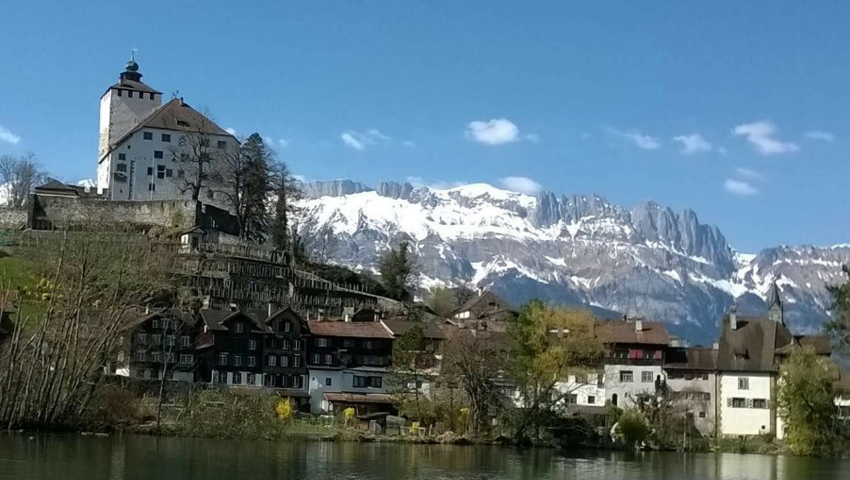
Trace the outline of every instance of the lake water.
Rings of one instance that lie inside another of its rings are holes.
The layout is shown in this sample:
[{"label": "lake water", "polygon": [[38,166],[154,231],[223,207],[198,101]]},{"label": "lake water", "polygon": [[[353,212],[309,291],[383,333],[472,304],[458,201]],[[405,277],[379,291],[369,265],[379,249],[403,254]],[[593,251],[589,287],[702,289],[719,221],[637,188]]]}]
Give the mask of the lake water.
[{"label": "lake water", "polygon": [[89,437],[78,435],[47,435],[31,439],[26,435],[0,433],[0,479],[30,480],[92,480],[251,479],[309,479],[313,480],[422,479],[432,480],[451,479],[526,479],[531,480],[572,478],[584,480],[693,479],[825,480],[850,478],[850,460],[828,460],[754,455],[653,453],[631,454],[617,452],[530,450],[496,447],[380,444],[282,443],[163,438],[137,436]]}]

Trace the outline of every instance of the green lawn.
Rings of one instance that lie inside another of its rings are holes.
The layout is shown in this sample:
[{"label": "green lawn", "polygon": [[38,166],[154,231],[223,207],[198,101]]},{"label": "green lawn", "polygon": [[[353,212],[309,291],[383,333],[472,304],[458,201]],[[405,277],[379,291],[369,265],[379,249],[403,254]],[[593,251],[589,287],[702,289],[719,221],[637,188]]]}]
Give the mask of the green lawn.
[{"label": "green lawn", "polygon": [[[39,277],[35,272],[33,263],[27,260],[13,256],[0,258],[0,291],[12,291],[26,288],[30,290],[37,286]],[[21,315],[28,316],[32,318],[40,318],[45,312],[46,308],[45,304],[35,299],[23,299],[17,303],[19,316]],[[30,321],[28,329],[33,327],[36,324]]]}]

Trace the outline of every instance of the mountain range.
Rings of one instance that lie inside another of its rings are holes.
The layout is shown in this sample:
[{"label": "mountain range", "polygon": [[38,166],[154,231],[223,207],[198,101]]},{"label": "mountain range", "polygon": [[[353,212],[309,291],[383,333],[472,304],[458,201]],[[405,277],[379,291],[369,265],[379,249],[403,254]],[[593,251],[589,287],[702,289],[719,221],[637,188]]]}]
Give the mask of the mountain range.
[{"label": "mountain range", "polygon": [[488,288],[518,306],[535,297],[559,304],[582,305],[613,315],[624,314],[664,321],[671,332],[692,343],[710,344],[717,336],[719,319],[735,303],[741,313],[764,314],[766,297],[774,284],[780,289],[790,329],[800,333],[818,332],[828,317],[831,298],[826,287],[842,282],[841,264],[850,263],[850,244],[821,247],[809,246],[779,246],[748,254],[734,251],[718,227],[702,224],[693,210],[677,212],[651,201],[627,209],[596,195],[557,196],[549,191],[532,196],[496,188],[486,184],[471,184],[445,190],[394,182],[382,182],[374,188],[348,180],[306,183],[296,227],[318,259],[373,273],[383,252],[407,240],[418,259],[422,290],[436,284]]}]

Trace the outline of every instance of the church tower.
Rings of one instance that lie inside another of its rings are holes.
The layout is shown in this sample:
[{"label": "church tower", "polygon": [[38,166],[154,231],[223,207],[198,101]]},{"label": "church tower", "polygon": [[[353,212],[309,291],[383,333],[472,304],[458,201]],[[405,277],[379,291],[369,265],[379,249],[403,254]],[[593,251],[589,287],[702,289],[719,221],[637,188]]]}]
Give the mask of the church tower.
[{"label": "church tower", "polygon": [[118,82],[107,89],[100,99],[99,150],[98,161],[98,191],[109,187],[109,175],[110,167],[107,157],[113,147],[128,133],[162,104],[162,93],[152,88],[141,81],[142,75],[133,55],[130,60],[126,63],[124,71],[120,73]]},{"label": "church tower", "polygon": [[784,325],[784,308],[780,297],[779,286],[775,281],[768,295],[769,302],[768,307],[768,316],[770,320]]}]

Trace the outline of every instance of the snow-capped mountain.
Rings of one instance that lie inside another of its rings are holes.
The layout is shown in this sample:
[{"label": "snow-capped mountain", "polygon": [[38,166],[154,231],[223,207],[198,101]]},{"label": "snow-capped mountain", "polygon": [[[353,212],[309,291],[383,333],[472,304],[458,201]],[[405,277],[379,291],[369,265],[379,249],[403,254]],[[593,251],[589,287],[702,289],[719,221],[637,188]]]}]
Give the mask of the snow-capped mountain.
[{"label": "snow-capped mountain", "polygon": [[518,305],[534,297],[569,304],[583,304],[668,322],[671,331],[695,342],[709,342],[717,335],[717,323],[723,312],[736,301],[741,312],[762,312],[765,298],[774,281],[779,285],[786,304],[786,318],[794,331],[816,332],[826,318],[830,298],[825,286],[843,281],[839,266],[850,261],[850,245],[827,247],[781,247],[765,249],[754,256],[735,252],[717,227],[701,224],[692,210],[677,213],[650,201],[629,210],[595,195],[556,196],[546,192],[534,197],[478,183],[442,190],[383,181],[375,190],[359,183],[341,180],[306,184],[298,230],[318,257],[358,269],[374,270],[382,251],[408,240],[418,257],[424,287],[437,283],[488,287]]}]

